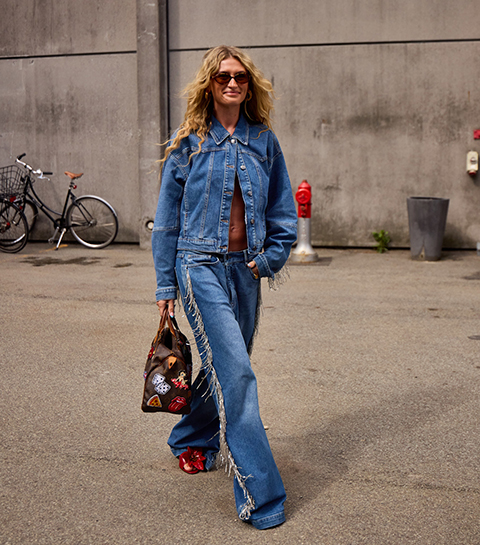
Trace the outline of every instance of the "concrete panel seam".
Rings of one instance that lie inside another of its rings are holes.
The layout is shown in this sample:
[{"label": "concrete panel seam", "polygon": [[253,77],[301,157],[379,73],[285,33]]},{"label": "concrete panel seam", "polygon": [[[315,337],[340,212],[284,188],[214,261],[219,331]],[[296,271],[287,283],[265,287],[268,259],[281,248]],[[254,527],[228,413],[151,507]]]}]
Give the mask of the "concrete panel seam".
[{"label": "concrete panel seam", "polygon": [[[415,40],[381,41],[342,42],[327,42],[291,44],[250,45],[238,45],[241,49],[250,50],[279,49],[297,48],[322,47],[360,46],[367,45],[397,45],[420,44],[435,44],[458,43],[475,43],[480,42],[480,38],[474,38],[470,39],[457,39],[435,40]],[[169,49],[169,53],[198,52],[207,51],[209,47],[203,48],[181,48]]]},{"label": "concrete panel seam", "polygon": [[0,60],[10,60],[33,59],[44,59],[57,58],[80,57],[109,56],[120,55],[136,55],[138,51],[134,50],[126,50],[124,51],[117,51],[95,52],[75,53],[67,54],[35,55],[2,56],[0,54]]}]

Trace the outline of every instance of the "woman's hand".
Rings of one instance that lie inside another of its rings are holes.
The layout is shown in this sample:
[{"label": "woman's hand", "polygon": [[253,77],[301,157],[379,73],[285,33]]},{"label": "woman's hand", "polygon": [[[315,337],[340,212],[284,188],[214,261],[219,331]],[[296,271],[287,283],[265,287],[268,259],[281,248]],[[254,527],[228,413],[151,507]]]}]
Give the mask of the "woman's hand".
[{"label": "woman's hand", "polygon": [[168,307],[168,310],[170,317],[174,317],[174,313],[175,309],[174,307],[175,303],[175,300],[171,299],[172,300],[160,300],[156,302],[156,303],[161,315],[163,315],[163,313],[166,307]]},{"label": "woman's hand", "polygon": [[256,279],[260,278],[260,274],[257,266],[255,261],[252,261],[247,264],[247,265],[252,271]]}]

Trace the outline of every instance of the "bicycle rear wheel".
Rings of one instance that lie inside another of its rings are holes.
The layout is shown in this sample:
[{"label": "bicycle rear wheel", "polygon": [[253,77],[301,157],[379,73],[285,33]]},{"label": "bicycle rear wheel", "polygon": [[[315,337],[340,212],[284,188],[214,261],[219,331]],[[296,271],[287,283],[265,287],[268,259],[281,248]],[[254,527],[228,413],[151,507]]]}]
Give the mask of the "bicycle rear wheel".
[{"label": "bicycle rear wheel", "polygon": [[72,203],[67,211],[66,218],[66,224],[77,241],[90,248],[103,248],[113,242],[118,232],[118,221],[116,213],[109,203],[99,197],[93,196],[81,196]]},{"label": "bicycle rear wheel", "polygon": [[0,251],[11,253],[16,253],[23,249],[28,240],[28,224],[24,214],[16,205],[8,201],[0,202]]}]

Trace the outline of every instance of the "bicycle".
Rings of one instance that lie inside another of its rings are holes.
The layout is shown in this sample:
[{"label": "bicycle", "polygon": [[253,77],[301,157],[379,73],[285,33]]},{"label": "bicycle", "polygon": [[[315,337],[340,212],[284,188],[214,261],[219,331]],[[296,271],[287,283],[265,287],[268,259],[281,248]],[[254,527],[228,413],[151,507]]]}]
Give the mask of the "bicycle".
[{"label": "bicycle", "polygon": [[24,247],[27,242],[28,236],[28,223],[23,213],[17,205],[5,198],[2,198],[0,204],[0,251],[15,253],[19,251]]},{"label": "bicycle", "polygon": [[28,223],[23,213],[16,203],[17,195],[23,188],[23,182],[20,171],[15,165],[7,167],[0,168],[0,250],[13,253],[21,250],[27,242],[28,238]]},{"label": "bicycle", "polygon": [[[44,203],[35,191],[33,184],[33,175],[40,179],[47,179],[51,172],[44,172],[39,169],[35,170],[29,165],[21,160],[25,153],[16,158],[16,165],[0,168],[0,195],[3,199],[3,203],[12,217],[16,211],[15,221],[18,225],[17,230],[23,229],[23,222],[19,216],[23,216],[26,222],[26,228],[23,236],[17,233],[17,239],[12,241],[13,234],[6,242],[6,237],[2,237],[0,224],[0,250],[9,252],[20,251],[27,242],[29,234],[35,223],[40,209],[52,223],[55,229],[53,236],[48,241],[53,244],[58,233],[57,250],[66,234],[69,230],[77,241],[87,247],[99,249],[107,246],[113,242],[118,232],[118,220],[116,212],[106,200],[94,195],[87,195],[76,197],[73,192],[77,187],[76,182],[84,173],[76,174],[68,171],[64,172],[70,179],[69,187],[65,199],[62,212],[55,211]],[[9,209],[12,204],[18,211]],[[17,172],[13,172],[16,166]]]}]

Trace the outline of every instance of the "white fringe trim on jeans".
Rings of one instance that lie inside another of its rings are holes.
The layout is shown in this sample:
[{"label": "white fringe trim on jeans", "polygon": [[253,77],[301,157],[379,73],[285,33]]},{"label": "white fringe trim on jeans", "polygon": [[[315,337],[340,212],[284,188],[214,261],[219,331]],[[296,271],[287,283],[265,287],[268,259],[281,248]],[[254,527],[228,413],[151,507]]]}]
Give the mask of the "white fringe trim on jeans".
[{"label": "white fringe trim on jeans", "polygon": [[202,358],[205,373],[209,378],[210,390],[215,397],[218,409],[220,426],[220,450],[217,456],[217,467],[225,465],[225,470],[230,475],[232,471],[239,485],[243,491],[246,502],[242,507],[239,514],[239,518],[243,520],[248,520],[255,507],[255,503],[253,498],[247,488],[245,482],[249,476],[244,476],[240,473],[239,469],[229,448],[226,438],[226,426],[227,424],[223,393],[214,367],[212,353],[199,308],[195,300],[191,279],[188,269],[186,269],[186,286],[185,309],[192,315],[195,325],[193,332],[197,341],[198,349]]}]

